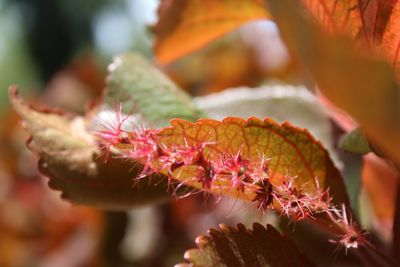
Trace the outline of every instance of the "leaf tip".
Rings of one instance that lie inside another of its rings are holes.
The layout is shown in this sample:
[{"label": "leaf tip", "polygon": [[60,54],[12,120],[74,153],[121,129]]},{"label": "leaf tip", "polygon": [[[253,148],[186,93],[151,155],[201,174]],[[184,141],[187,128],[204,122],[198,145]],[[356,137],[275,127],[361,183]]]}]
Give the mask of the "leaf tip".
[{"label": "leaf tip", "polygon": [[204,247],[209,241],[209,238],[206,236],[198,236],[195,241],[196,245],[200,248]]},{"label": "leaf tip", "polygon": [[225,224],[219,224],[219,227],[222,232],[229,232],[231,229],[232,228]]},{"label": "leaf tip", "polygon": [[8,89],[8,94],[9,100],[11,104],[15,111],[19,114],[21,113],[20,111],[21,107],[25,105],[25,104],[22,98],[20,97],[19,92],[19,87],[16,85],[10,85]]}]

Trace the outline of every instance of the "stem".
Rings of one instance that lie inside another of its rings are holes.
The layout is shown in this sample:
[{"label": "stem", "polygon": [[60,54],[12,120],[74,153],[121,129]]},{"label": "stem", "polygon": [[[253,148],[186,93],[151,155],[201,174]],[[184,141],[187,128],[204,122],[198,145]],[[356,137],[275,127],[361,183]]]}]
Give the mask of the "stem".
[{"label": "stem", "polygon": [[345,232],[336,221],[335,221],[329,216],[325,214],[315,219],[309,219],[310,222],[319,226],[323,228],[330,234],[334,236],[339,236],[344,234]]}]

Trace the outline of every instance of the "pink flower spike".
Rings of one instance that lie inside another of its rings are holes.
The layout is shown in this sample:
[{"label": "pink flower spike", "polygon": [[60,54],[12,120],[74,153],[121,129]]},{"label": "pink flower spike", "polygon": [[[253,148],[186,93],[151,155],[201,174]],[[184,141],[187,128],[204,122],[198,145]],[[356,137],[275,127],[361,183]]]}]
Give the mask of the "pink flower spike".
[{"label": "pink flower spike", "polygon": [[313,212],[311,207],[312,207],[313,198],[304,193],[302,189],[298,189],[294,184],[294,178],[287,177],[287,181],[285,181],[282,185],[275,188],[273,195],[275,199],[282,209],[282,213],[289,217],[295,221],[298,221],[312,216]]},{"label": "pink flower spike", "polygon": [[324,190],[320,187],[320,184],[317,178],[315,178],[315,181],[317,189],[315,193],[310,194],[310,193],[306,195],[312,200],[310,203],[310,208],[312,209],[313,213],[327,213],[329,217],[333,218],[333,213],[332,213],[334,209],[332,205],[332,198],[329,192],[329,188],[328,188]]},{"label": "pink flower spike", "polygon": [[142,174],[138,177],[144,177],[159,171],[158,167],[154,166],[153,162],[160,157],[160,152],[159,147],[155,139],[158,132],[158,130],[140,130],[142,131],[137,131],[132,134],[131,143],[133,145],[132,149],[128,152],[127,157],[131,159],[135,160],[143,164]]},{"label": "pink flower spike", "polygon": [[244,186],[248,177],[247,177],[246,173],[247,173],[250,166],[250,161],[246,159],[243,159],[239,152],[233,156],[229,154],[223,154],[220,159],[213,164],[213,168],[216,176],[220,179],[226,179],[231,181],[232,187],[237,190],[244,191]]},{"label": "pink flower spike", "polygon": [[265,158],[264,156],[260,156],[260,161],[258,162],[250,162],[249,166],[245,175],[249,178],[249,180],[255,183],[261,182],[269,178],[270,174],[269,165],[269,159]]}]

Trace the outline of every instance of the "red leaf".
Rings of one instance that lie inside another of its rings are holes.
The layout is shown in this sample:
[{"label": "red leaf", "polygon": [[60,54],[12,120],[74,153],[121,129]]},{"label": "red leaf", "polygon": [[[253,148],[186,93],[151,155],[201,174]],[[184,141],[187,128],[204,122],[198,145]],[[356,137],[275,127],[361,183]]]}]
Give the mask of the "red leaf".
[{"label": "red leaf", "polygon": [[224,225],[220,225],[220,229],[209,229],[209,236],[201,236],[196,239],[198,248],[190,250],[185,253],[185,258],[191,265],[181,264],[180,266],[204,267],[209,266],[257,266],[284,267],[293,266],[302,267],[315,265],[306,258],[304,254],[300,253],[291,241],[285,236],[280,234],[273,226],[269,225],[266,228],[259,224],[254,224],[252,230],[248,230],[244,225],[239,224],[237,229]]}]

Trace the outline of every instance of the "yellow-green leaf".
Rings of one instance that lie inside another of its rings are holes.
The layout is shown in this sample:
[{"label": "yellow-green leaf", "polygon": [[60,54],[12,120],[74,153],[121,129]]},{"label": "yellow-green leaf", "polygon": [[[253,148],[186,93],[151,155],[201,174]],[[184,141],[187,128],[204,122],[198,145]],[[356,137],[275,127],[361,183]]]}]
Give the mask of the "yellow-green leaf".
[{"label": "yellow-green leaf", "polygon": [[[293,178],[297,187],[307,192],[317,194],[318,187],[316,179],[321,189],[329,188],[335,203],[349,203],[340,173],[335,167],[327,152],[320,143],[313,138],[307,130],[297,128],[287,123],[279,124],[270,119],[260,120],[254,117],[247,120],[239,118],[228,117],[222,121],[203,119],[194,123],[178,119],[172,120],[172,127],[163,129],[158,135],[160,144],[165,148],[173,147],[179,145],[185,146],[199,144],[208,144],[204,150],[204,157],[206,161],[216,164],[225,159],[226,155],[235,156],[239,154],[241,158],[257,163],[267,158],[271,182],[277,185],[287,181],[288,177]],[[213,179],[210,189],[213,193],[234,196],[254,201],[255,195],[254,188],[244,186],[244,190],[238,190],[228,181],[222,181],[218,179]],[[186,166],[174,169],[174,178],[196,188],[203,189],[203,185],[195,178],[198,171],[197,166]]]}]

